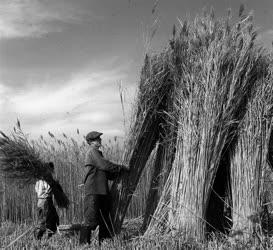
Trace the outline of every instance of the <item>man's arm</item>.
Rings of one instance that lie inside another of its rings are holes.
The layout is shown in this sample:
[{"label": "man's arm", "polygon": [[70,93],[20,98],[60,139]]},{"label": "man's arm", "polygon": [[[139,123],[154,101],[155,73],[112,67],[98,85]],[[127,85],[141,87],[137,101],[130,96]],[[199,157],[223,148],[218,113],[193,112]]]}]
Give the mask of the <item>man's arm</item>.
[{"label": "man's arm", "polygon": [[[99,169],[104,171],[113,172],[119,172],[122,168],[122,166],[117,164],[115,164],[103,158],[103,156],[96,150],[92,150],[88,153],[90,153],[92,158],[92,162],[90,162],[90,165],[93,165]],[[86,166],[88,166],[88,162],[86,162]]]},{"label": "man's arm", "polygon": [[35,186],[35,190],[39,199],[40,196],[40,198],[47,194],[49,194],[51,188],[49,184],[45,181],[40,180],[38,181],[37,181]]}]

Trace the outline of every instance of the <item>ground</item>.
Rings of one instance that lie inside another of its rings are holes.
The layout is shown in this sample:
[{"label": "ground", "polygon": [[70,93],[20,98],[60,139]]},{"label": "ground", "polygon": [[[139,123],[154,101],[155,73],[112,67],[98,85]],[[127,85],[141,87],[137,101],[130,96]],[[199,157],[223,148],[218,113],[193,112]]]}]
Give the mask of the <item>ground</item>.
[{"label": "ground", "polygon": [[[123,250],[132,249],[146,250],[157,249],[237,249],[273,249],[273,238],[259,238],[246,242],[240,242],[230,237],[216,236],[212,237],[210,241],[203,243],[196,242],[194,239],[186,241],[182,241],[183,236],[164,235],[149,237],[144,237],[139,234],[139,230],[141,223],[141,218],[126,220],[121,234],[117,236],[112,240],[107,240],[103,242],[100,249],[115,249]],[[6,247],[21,235],[28,230],[30,231],[13,244],[9,249],[79,249],[99,249],[98,242],[96,238],[96,231],[93,235],[92,241],[90,246],[78,246],[78,235],[72,236],[65,236],[58,234],[54,235],[51,239],[48,240],[44,238],[40,241],[36,241],[33,237],[31,230],[32,225],[28,224],[22,224],[20,225],[9,222],[5,222],[1,224],[0,231],[0,248],[4,248]]]}]

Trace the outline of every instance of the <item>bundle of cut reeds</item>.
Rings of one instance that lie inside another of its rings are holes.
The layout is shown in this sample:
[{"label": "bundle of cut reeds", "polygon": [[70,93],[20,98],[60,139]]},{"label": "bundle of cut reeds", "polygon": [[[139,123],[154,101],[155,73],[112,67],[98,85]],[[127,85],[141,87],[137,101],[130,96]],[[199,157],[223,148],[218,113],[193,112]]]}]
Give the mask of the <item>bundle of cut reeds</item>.
[{"label": "bundle of cut reeds", "polygon": [[141,73],[141,76],[135,111],[133,115],[131,126],[125,146],[125,150],[123,160],[125,164],[129,164],[130,168],[129,172],[119,177],[114,183],[111,189],[112,200],[114,201],[112,212],[114,226],[117,233],[120,229],[129,203],[138,183],[140,176],[149,156],[156,144],[159,138],[159,130],[161,122],[162,121],[159,113],[163,112],[167,95],[173,87],[174,81],[170,77],[170,70],[167,61],[170,60],[170,55],[164,51],[160,55],[152,56],[153,57],[146,56],[144,66]]},{"label": "bundle of cut reeds", "polygon": [[177,105],[176,94],[177,88],[181,80],[181,66],[183,62],[183,51],[179,47],[175,46],[176,27],[174,25],[173,32],[173,38],[170,40],[169,45],[167,52],[170,56],[170,60],[168,62],[170,70],[169,74],[173,82],[172,88],[170,88],[166,97],[164,107],[160,115],[162,121],[159,130],[159,143],[157,155],[152,170],[152,176],[143,223],[142,227],[142,231],[145,231],[149,224],[152,217],[157,206],[165,184],[170,172],[174,158],[177,135],[177,124],[179,115],[179,111],[176,109]]},{"label": "bundle of cut reeds", "polygon": [[273,101],[272,97],[273,93],[273,85],[272,78],[269,74],[269,77],[259,82],[255,92],[250,102],[249,101],[247,112],[239,128],[238,135],[238,140],[236,146],[231,153],[231,178],[233,210],[232,209],[233,219],[233,231],[236,232],[240,231],[242,236],[249,238],[257,230],[257,226],[261,227],[261,218],[263,207],[263,190],[269,143],[270,136],[272,129]]},{"label": "bundle of cut reeds", "polygon": [[[155,159],[152,166],[151,171],[152,176],[151,178],[149,191],[144,218],[142,226],[141,231],[144,232],[148,226],[156,208],[160,199],[161,194],[169,175],[172,165],[174,158],[176,141],[177,131],[177,126],[173,124],[175,124],[177,120],[167,117],[166,116],[161,127],[160,134],[159,144],[157,150]],[[168,108],[170,109],[166,109],[167,112],[171,112],[171,107]],[[173,101],[171,103],[172,94],[169,97],[171,105]],[[171,118],[177,117],[172,111],[173,116]]]},{"label": "bundle of cut reeds", "polygon": [[267,73],[269,62],[260,49],[254,45],[256,33],[253,29],[252,16],[244,16],[240,12],[240,21],[232,27],[229,21],[229,16],[226,21],[217,21],[212,13],[201,18],[197,18],[192,26],[186,22],[182,25],[180,34],[173,45],[183,57],[181,68],[181,82],[177,94],[179,115],[177,144],[175,158],[169,179],[165,187],[164,196],[159,205],[148,231],[153,233],[163,222],[167,223],[163,228],[168,231],[171,227],[172,231],[184,232],[186,237],[192,237],[203,240],[205,235],[206,221],[205,216],[213,183],[225,145],[232,143],[237,126],[246,113],[248,100],[258,81],[264,78]]},{"label": "bundle of cut reeds", "polygon": [[69,201],[61,186],[58,181],[53,178],[51,171],[47,163],[42,160],[38,152],[33,145],[31,145],[22,131],[20,127],[20,124],[18,120],[17,128],[14,128],[14,131],[10,137],[1,132],[0,143],[0,173],[5,176],[6,179],[12,182],[23,186],[35,183],[37,180],[42,179],[46,181],[51,186],[54,196],[56,202],[59,207],[64,208],[68,208],[69,204]]}]

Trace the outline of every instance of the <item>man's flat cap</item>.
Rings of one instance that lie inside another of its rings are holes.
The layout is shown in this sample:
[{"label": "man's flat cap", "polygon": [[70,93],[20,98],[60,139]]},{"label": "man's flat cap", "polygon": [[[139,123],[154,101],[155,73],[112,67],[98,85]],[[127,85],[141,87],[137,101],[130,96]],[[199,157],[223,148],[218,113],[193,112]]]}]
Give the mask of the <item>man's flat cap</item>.
[{"label": "man's flat cap", "polygon": [[100,137],[103,133],[95,131],[91,131],[93,132],[89,132],[86,136],[86,138],[87,142],[89,140],[94,140]]}]

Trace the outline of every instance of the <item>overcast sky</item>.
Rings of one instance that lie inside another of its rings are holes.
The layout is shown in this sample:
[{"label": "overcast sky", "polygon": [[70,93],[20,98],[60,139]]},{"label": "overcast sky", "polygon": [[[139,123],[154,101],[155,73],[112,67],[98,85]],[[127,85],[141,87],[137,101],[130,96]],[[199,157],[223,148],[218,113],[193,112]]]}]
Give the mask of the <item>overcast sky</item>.
[{"label": "overcast sky", "polygon": [[[236,17],[240,3],[245,3],[247,11],[254,10],[255,22],[259,29],[261,41],[269,48],[273,39],[273,0],[247,0],[243,1],[235,0],[0,0],[0,129],[9,134],[19,117],[24,131],[34,136],[43,135],[50,131],[56,134],[63,132],[74,136],[78,128],[83,135],[92,130],[98,130],[104,132],[106,136],[122,136],[124,132],[122,111],[119,94],[119,83],[126,89],[126,100],[127,110],[132,100],[138,81],[144,55],[147,50],[158,50],[166,45],[172,32],[173,24],[178,24],[177,17],[182,20],[188,17],[192,17],[201,12],[204,7],[214,7],[217,16],[223,16],[230,7]],[[148,38],[154,29],[156,32],[150,44]]]}]

